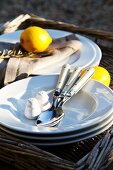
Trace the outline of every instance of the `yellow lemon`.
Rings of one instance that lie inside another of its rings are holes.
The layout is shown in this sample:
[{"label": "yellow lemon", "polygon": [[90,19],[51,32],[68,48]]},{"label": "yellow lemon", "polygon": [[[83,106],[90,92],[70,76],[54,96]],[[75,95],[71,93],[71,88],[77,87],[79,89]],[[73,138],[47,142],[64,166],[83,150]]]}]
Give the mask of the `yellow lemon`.
[{"label": "yellow lemon", "polygon": [[92,79],[96,80],[102,83],[107,86],[111,85],[110,84],[111,77],[110,76],[109,72],[104,68],[100,66],[96,66],[94,67],[95,71],[94,76],[93,74]]},{"label": "yellow lemon", "polygon": [[31,26],[27,28],[21,33],[20,38],[20,43],[25,50],[29,52],[42,52],[46,50],[52,42],[52,39],[48,32],[44,29],[40,27],[35,26]]},{"label": "yellow lemon", "polygon": [[[94,75],[92,76],[92,80],[93,79],[102,83],[107,86],[111,85],[110,84],[111,78],[109,72],[104,68],[100,66],[96,66],[94,67],[95,71]],[[81,73],[81,76],[85,71],[84,69]]]}]

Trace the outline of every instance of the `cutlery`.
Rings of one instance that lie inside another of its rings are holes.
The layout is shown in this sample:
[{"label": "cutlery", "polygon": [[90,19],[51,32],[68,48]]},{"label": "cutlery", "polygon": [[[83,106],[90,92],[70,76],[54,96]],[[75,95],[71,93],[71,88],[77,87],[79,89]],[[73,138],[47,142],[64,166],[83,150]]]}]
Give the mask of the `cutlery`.
[{"label": "cutlery", "polygon": [[68,64],[64,64],[66,65],[63,65],[58,79],[55,90],[53,96],[53,101],[52,106],[49,110],[53,109],[53,107],[56,107],[56,97],[59,96],[64,86],[64,85],[66,82],[68,78],[70,70],[70,65]]},{"label": "cutlery", "polygon": [[[48,111],[44,112],[41,114],[43,118],[42,118],[44,122],[50,118],[51,121],[51,118],[53,122],[55,122],[54,117],[56,120],[57,114],[58,116],[57,121],[61,119],[64,115],[62,113],[60,116],[60,110],[58,115],[57,110],[59,110],[58,108],[56,111],[55,107],[56,109],[58,102],[58,97],[61,93],[61,91],[64,96],[65,96],[68,91],[76,81],[79,76],[79,74],[81,70],[81,68],[79,67],[75,67],[75,68],[72,73],[71,73],[69,78],[67,82],[67,84],[66,81],[68,76],[68,72],[69,70],[67,69],[70,69],[70,65],[68,64],[66,65],[64,65],[61,70],[58,81],[56,85],[56,86],[55,90],[56,89],[53,96],[53,102],[52,106]],[[39,124],[41,123],[39,119],[41,118],[39,117],[38,116],[37,123],[35,124]],[[64,87],[65,82],[66,84],[65,86]],[[54,109],[54,113],[53,111]]]},{"label": "cutlery", "polygon": [[[63,94],[65,96],[71,87],[72,87],[79,77],[80,71],[83,69],[80,67],[75,67],[75,68],[70,75],[67,82],[62,90],[62,96]],[[55,104],[57,106],[58,99],[56,97]],[[59,96],[61,92],[61,91],[60,91]]]},{"label": "cutlery", "polygon": [[83,75],[76,81],[74,85],[70,88],[67,86],[69,90],[67,90],[67,88],[64,87],[64,89],[66,89],[66,93],[63,89],[63,91],[60,95],[56,97],[57,105],[51,109],[51,111],[49,110],[45,112],[43,112],[39,115],[37,120],[36,123],[37,126],[47,126],[51,127],[56,125],[61,121],[65,114],[64,113],[62,107],[73,95],[78,93],[78,91],[80,91],[89,80],[92,76],[93,75],[95,70],[93,69],[95,68],[90,68],[88,69],[87,69]]},{"label": "cutlery", "polygon": [[75,67],[75,68],[71,74],[67,82],[62,91],[62,93],[65,93],[65,95],[77,80],[79,78],[79,74],[81,70],[81,68],[79,67]]},{"label": "cutlery", "polygon": [[[58,80],[56,86],[55,91],[53,95],[53,101],[52,105],[50,109],[47,111],[46,111],[42,113],[44,113],[42,116],[44,121],[46,118],[47,120],[46,116],[48,117],[48,112],[49,111],[49,116],[52,112],[53,115],[53,108],[54,110],[57,104],[56,101],[56,99],[60,94],[64,86],[64,85],[66,82],[69,75],[70,69],[70,65],[69,64],[65,64],[64,66],[63,64]],[[37,120],[38,125],[40,122],[40,120]],[[47,116],[46,113],[46,112],[47,112]]]},{"label": "cutlery", "polygon": [[66,82],[69,75],[70,69],[70,65],[68,64],[67,64],[63,65],[63,66],[60,73],[57,84],[56,83],[56,88],[54,94],[54,95],[58,96],[61,92],[63,87],[64,87],[64,85]]}]

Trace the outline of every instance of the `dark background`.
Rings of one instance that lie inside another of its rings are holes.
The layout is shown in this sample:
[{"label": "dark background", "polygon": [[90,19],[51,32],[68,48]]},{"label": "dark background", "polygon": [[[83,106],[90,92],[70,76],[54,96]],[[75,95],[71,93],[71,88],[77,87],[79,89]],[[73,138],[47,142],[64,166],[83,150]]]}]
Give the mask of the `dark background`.
[{"label": "dark background", "polygon": [[66,22],[75,24],[84,27],[94,28],[109,31],[113,31],[113,0],[0,0],[0,21],[1,23],[6,21],[12,19],[21,14],[30,13],[43,17],[50,19],[52,19]]}]

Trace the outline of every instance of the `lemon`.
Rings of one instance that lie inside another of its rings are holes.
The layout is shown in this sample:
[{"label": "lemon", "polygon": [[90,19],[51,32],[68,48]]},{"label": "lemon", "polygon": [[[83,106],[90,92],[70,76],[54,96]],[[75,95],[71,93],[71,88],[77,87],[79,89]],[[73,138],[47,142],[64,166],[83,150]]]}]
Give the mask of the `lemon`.
[{"label": "lemon", "polygon": [[[93,76],[92,75],[92,79],[93,79],[102,83],[107,86],[111,85],[110,84],[111,78],[109,72],[104,68],[100,66],[95,66],[93,67],[95,70],[95,72]],[[81,77],[85,71],[84,69],[81,73]]]},{"label": "lemon", "polygon": [[20,43],[25,50],[29,52],[42,52],[46,50],[52,42],[52,39],[48,32],[44,29],[40,27],[35,26],[31,26],[27,28],[21,33],[20,38]]},{"label": "lemon", "polygon": [[104,68],[100,66],[96,66],[94,67],[95,71],[94,76],[93,74],[92,79],[96,80],[102,83],[107,86],[111,85],[110,84],[111,77],[110,76],[109,72]]}]

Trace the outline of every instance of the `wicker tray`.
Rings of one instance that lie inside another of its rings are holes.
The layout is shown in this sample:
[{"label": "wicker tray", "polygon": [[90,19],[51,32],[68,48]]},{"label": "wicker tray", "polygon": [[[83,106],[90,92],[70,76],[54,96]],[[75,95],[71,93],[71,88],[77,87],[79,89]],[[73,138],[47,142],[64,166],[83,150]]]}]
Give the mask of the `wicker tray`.
[{"label": "wicker tray", "polygon": [[[113,132],[112,127],[109,130],[99,135],[89,139],[76,143],[70,145],[54,147],[50,147],[46,148],[46,147],[39,148],[35,146],[23,141],[13,137],[7,134],[0,130],[0,169],[4,170],[7,169],[19,169],[26,170],[24,169],[33,170],[43,170],[41,169],[50,170],[75,170],[73,169],[82,170],[88,169],[91,170],[104,169],[113,170]],[[91,29],[83,28],[70,24],[48,20],[35,16],[25,15],[21,15],[14,20],[1,25],[0,30],[0,34],[8,32],[12,32],[18,29],[23,29],[31,25],[35,25],[40,26],[44,28],[51,28],[68,31],[70,32],[77,33],[87,36],[94,41],[99,45],[101,49],[103,54],[102,59],[100,65],[106,68],[110,73],[112,78],[110,87],[113,89],[113,68],[112,70],[113,64],[113,35],[112,33]]]}]

